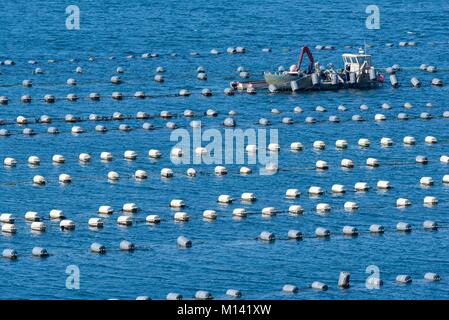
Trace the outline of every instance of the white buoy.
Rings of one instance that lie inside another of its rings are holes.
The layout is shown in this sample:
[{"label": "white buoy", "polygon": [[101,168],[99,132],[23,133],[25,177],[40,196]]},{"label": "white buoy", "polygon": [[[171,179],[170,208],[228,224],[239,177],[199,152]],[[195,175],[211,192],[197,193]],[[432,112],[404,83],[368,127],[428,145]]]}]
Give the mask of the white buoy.
[{"label": "white buoy", "polygon": [[174,177],[173,176],[174,174],[172,169],[168,168],[162,168],[160,172],[161,177],[168,178]]},{"label": "white buoy", "polygon": [[52,95],[48,94],[43,97],[45,98],[43,98],[46,103],[54,103],[55,101],[55,97]]},{"label": "white buoy", "polygon": [[208,152],[208,150],[204,147],[196,147],[194,151],[196,155],[206,155]]},{"label": "white buoy", "polygon": [[166,297],[166,300],[182,300],[183,298],[184,297],[181,294],[177,293],[170,292],[172,293],[168,293]]},{"label": "white buoy", "polygon": [[13,224],[7,223],[3,223],[2,226],[2,232],[7,233],[13,234],[17,232],[16,226]]},{"label": "white buoy", "polygon": [[403,198],[398,198],[396,201],[396,207],[406,207],[411,205],[411,201],[409,199]]},{"label": "white buoy", "polygon": [[61,230],[73,230],[75,229],[75,225],[74,221],[68,219],[64,219],[60,221],[60,225]]},{"label": "white buoy", "polygon": [[354,189],[356,191],[368,191],[369,189],[369,187],[367,183],[365,182],[357,182],[356,184],[355,182]]},{"label": "white buoy", "polygon": [[80,153],[79,156],[79,161],[83,163],[86,163],[90,161],[91,157],[89,154],[85,153]]},{"label": "white buoy", "polygon": [[124,158],[128,160],[135,160],[137,157],[137,152],[136,152],[132,150],[128,150],[124,152]]},{"label": "white buoy", "polygon": [[432,196],[426,196],[425,198],[424,196],[423,203],[425,205],[434,205],[438,204],[438,199],[436,197]]},{"label": "white buoy", "polygon": [[369,147],[370,145],[370,140],[365,138],[362,138],[358,140],[358,145],[361,147]]},{"label": "white buoy", "polygon": [[339,184],[334,184],[333,186],[332,184],[331,191],[334,193],[345,193],[346,191],[345,187],[343,185]]},{"label": "white buoy", "polygon": [[17,259],[17,255],[18,255],[16,250],[7,248],[2,251],[2,257],[8,259],[13,260]]},{"label": "white buoy", "polygon": [[172,148],[170,153],[171,155],[172,156],[177,157],[181,157],[183,154],[183,152],[181,148],[174,147],[176,148]]},{"label": "white buoy", "polygon": [[242,193],[241,198],[242,201],[251,202],[255,201],[256,199],[256,195],[254,193],[246,192],[244,193]]},{"label": "white buoy", "polygon": [[352,160],[348,159],[342,159],[341,162],[341,167],[346,168],[353,168],[354,166],[354,164]]},{"label": "white buoy", "polygon": [[26,221],[40,221],[40,218],[37,212],[31,211],[29,211],[25,213],[24,217]]},{"label": "white buoy", "polygon": [[341,273],[340,271],[338,282],[338,287],[343,288],[345,289],[350,287],[350,273],[348,272],[342,271]]},{"label": "white buoy", "polygon": [[290,284],[286,284],[282,287],[282,291],[284,292],[291,293],[295,293],[299,291],[298,287],[294,285]]},{"label": "white buoy", "polygon": [[312,186],[308,189],[308,193],[311,195],[320,195],[324,194],[324,192],[322,188],[317,186]]},{"label": "white buoy", "polygon": [[245,149],[246,152],[252,154],[257,152],[257,146],[252,144],[250,144],[246,146]]},{"label": "white buoy", "polygon": [[262,231],[259,236],[259,240],[265,241],[269,241],[270,242],[275,240],[275,235],[273,233],[266,231]]},{"label": "white buoy", "polygon": [[223,194],[218,197],[217,202],[220,203],[226,204],[231,203],[233,199],[232,198],[230,195],[227,195]]},{"label": "white buoy", "polygon": [[129,212],[131,213],[139,211],[139,206],[138,208],[137,204],[133,203],[125,203],[122,208],[122,211],[125,212]]},{"label": "white buoy", "polygon": [[101,152],[100,155],[100,159],[103,161],[108,161],[112,160],[113,156],[112,157],[112,153],[108,152]]},{"label": "white buoy", "polygon": [[239,290],[235,289],[229,289],[226,291],[226,295],[229,297],[235,298],[239,298],[243,295],[242,294]]},{"label": "white buoy", "polygon": [[397,231],[410,232],[412,230],[412,226],[410,224],[403,222],[399,222],[396,226]]},{"label": "white buoy", "polygon": [[132,218],[130,216],[126,216],[122,215],[117,218],[117,224],[119,225],[128,226],[132,225]]},{"label": "white buoy", "polygon": [[301,232],[297,230],[292,230],[294,229],[290,230],[289,230],[287,234],[288,239],[301,240],[303,236]]},{"label": "white buoy", "polygon": [[316,169],[319,169],[324,170],[328,169],[328,164],[327,162],[322,160],[318,160],[316,163]]},{"label": "white buoy", "polygon": [[60,164],[65,162],[65,160],[64,156],[63,156],[59,154],[56,154],[52,156],[52,162]]},{"label": "white buoy", "polygon": [[111,206],[105,205],[103,205],[99,207],[98,212],[100,214],[111,214],[115,211],[114,210]]},{"label": "white buoy", "polygon": [[18,163],[17,162],[14,158],[10,157],[6,157],[3,162],[5,166],[13,167],[14,166]]},{"label": "white buoy", "polygon": [[148,175],[146,171],[144,170],[136,170],[134,174],[135,179],[140,180],[147,179],[148,177]]},{"label": "white buoy", "polygon": [[185,222],[189,220],[189,217],[187,213],[185,212],[176,212],[174,215],[174,220],[176,221],[180,221]]},{"label": "white buoy", "polygon": [[32,99],[30,95],[22,95],[20,99],[22,103],[30,103]]},{"label": "white buoy", "polygon": [[184,201],[179,199],[174,199],[172,200],[171,200],[169,205],[170,207],[179,208],[184,207],[185,205]]},{"label": "white buoy", "polygon": [[352,201],[348,201],[344,203],[344,209],[347,211],[352,211],[358,209],[359,207],[357,203]]},{"label": "white buoy", "polygon": [[430,272],[428,272],[424,274],[424,279],[428,281],[440,281],[441,279],[441,278],[438,274]]},{"label": "white buoy", "polygon": [[84,129],[82,127],[78,126],[74,126],[71,128],[71,132],[74,134],[79,134],[84,132]]},{"label": "white buoy", "polygon": [[1,214],[0,215],[0,222],[5,223],[9,223],[14,224],[15,220],[14,216],[10,213],[3,213]]},{"label": "white buoy", "polygon": [[294,151],[299,151],[303,149],[303,147],[302,143],[298,142],[292,142],[290,146],[290,149]]},{"label": "white buoy", "polygon": [[384,233],[384,227],[382,225],[376,224],[374,224],[369,227],[369,232],[372,233]]},{"label": "white buoy", "polygon": [[48,251],[44,248],[40,247],[33,247],[32,252],[32,256],[39,257],[45,257],[49,256],[49,255]]},{"label": "white buoy", "polygon": [[374,118],[374,120],[379,122],[380,121],[384,121],[386,120],[386,116],[383,114],[376,114]]},{"label": "white buoy", "polygon": [[342,230],[342,231],[344,235],[348,235],[353,236],[358,235],[358,229],[356,227],[350,226],[344,226]]},{"label": "white buoy", "polygon": [[227,170],[226,167],[222,166],[216,166],[214,169],[215,176],[216,175],[225,175],[227,174]]},{"label": "white buoy", "polygon": [[411,276],[407,275],[398,275],[395,280],[397,283],[408,284],[406,283],[411,283],[412,281],[412,280]]},{"label": "white buoy", "polygon": [[120,84],[122,82],[120,77],[118,76],[112,76],[110,80],[112,84]]},{"label": "white buoy", "polygon": [[211,293],[207,291],[201,290],[200,290],[196,292],[194,298],[198,300],[209,300],[213,299],[213,297]]},{"label": "white buoy", "polygon": [[246,217],[247,214],[245,209],[243,208],[235,208],[232,213],[233,216],[238,217]]},{"label": "white buoy", "polygon": [[90,218],[88,221],[88,226],[98,228],[102,228],[104,224],[103,219],[94,217],[95,218]]},{"label": "white buoy", "polygon": [[64,212],[61,210],[56,209],[52,209],[49,213],[49,218],[52,219],[64,219],[65,217]]},{"label": "white buoy", "polygon": [[405,136],[403,139],[403,143],[409,145],[414,145],[416,143],[416,139],[414,137],[410,136]]},{"label": "white buoy", "polygon": [[331,206],[327,203],[318,203],[316,206],[316,211],[320,213],[324,213],[329,211],[331,210]]},{"label": "white buoy", "polygon": [[327,285],[323,283],[318,281],[315,281],[309,286],[313,289],[317,290],[324,291],[328,290],[328,286]]},{"label": "white buoy", "polygon": [[291,205],[290,207],[289,205],[288,212],[291,214],[296,214],[294,215],[301,214],[303,213],[303,209],[302,206],[298,205]]},{"label": "white buoy", "polygon": [[187,169],[186,173],[188,177],[193,177],[197,175],[195,174],[197,174],[195,169],[194,168],[191,168]]},{"label": "white buoy", "polygon": [[35,221],[31,223],[30,228],[33,231],[44,232],[46,229],[46,227],[44,223],[39,221]]},{"label": "white buoy", "polygon": [[434,184],[434,181],[432,177],[421,177],[420,180],[420,184],[424,186],[430,186]]},{"label": "white buoy", "polygon": [[445,155],[442,155],[440,158],[440,162],[448,164],[446,163],[449,163],[449,156]]},{"label": "white buoy", "polygon": [[437,143],[437,138],[433,136],[426,136],[425,139],[425,143],[429,144],[433,144]]},{"label": "white buoy", "polygon": [[348,142],[345,140],[337,140],[335,143],[336,148],[341,149],[346,149],[348,146]]},{"label": "white buoy", "polygon": [[156,159],[161,157],[161,152],[159,150],[155,149],[150,149],[148,152],[148,156],[151,158]]},{"label": "white buoy", "polygon": [[242,167],[241,167],[239,171],[241,173],[239,174],[246,175],[250,174],[252,173],[252,169],[244,166]]},{"label": "white buoy", "polygon": [[261,212],[263,216],[273,216],[277,214],[277,212],[276,208],[272,207],[266,207],[264,208],[263,208]]},{"label": "white buoy", "polygon": [[215,210],[204,210],[203,213],[203,218],[210,220],[215,220],[217,218],[217,214]]},{"label": "white buoy", "polygon": [[61,174],[60,174],[58,179],[60,183],[70,183],[72,180],[71,176],[67,174],[63,173]]},{"label": "white buoy", "polygon": [[389,146],[393,145],[393,143],[392,139],[387,137],[383,137],[382,139],[381,137],[380,144],[383,146]]},{"label": "white buoy", "polygon": [[275,143],[270,143],[267,148],[268,151],[275,152],[279,152],[280,148],[279,144]]},{"label": "white buoy", "polygon": [[190,92],[186,89],[181,89],[178,94],[179,96],[183,96],[185,97],[190,96]]},{"label": "white buoy", "polygon": [[192,244],[191,240],[190,240],[184,236],[179,236],[177,239],[177,246],[181,247],[188,248],[192,246]]},{"label": "white buoy", "polygon": [[389,181],[383,180],[379,180],[376,185],[378,189],[390,189],[391,187],[391,185]]},{"label": "white buoy", "polygon": [[157,215],[151,214],[146,217],[146,222],[148,223],[155,224],[160,223],[161,220],[159,215]]},{"label": "white buoy", "polygon": [[28,119],[26,117],[22,116],[18,116],[16,119],[16,123],[21,124],[26,124],[28,123]]},{"label": "white buoy", "polygon": [[427,220],[423,222],[423,228],[427,230],[437,230],[438,228],[438,224],[435,222],[431,220]]},{"label": "white buoy", "polygon": [[368,158],[366,161],[366,165],[372,167],[378,167],[379,165],[379,161],[375,158]]},{"label": "white buoy", "polygon": [[325,148],[325,142],[320,140],[318,140],[313,142],[313,148],[319,150],[324,150]]},{"label": "white buoy", "polygon": [[286,194],[285,192],[285,197],[288,198],[296,198],[300,196],[300,193],[298,189],[287,189]]},{"label": "white buoy", "polygon": [[44,177],[40,175],[35,175],[33,178],[33,184],[38,185],[45,185],[46,183],[46,181]]},{"label": "white buoy", "polygon": [[102,254],[106,252],[106,247],[99,243],[95,242],[90,245],[90,251],[94,253],[98,253]]},{"label": "white buoy", "polygon": [[119,173],[118,173],[114,171],[109,171],[107,175],[108,180],[113,181],[115,181],[119,180],[120,176]]},{"label": "white buoy", "polygon": [[328,229],[321,227],[317,227],[315,231],[315,235],[318,237],[329,237],[330,235],[330,231]]},{"label": "white buoy", "polygon": [[28,164],[33,165],[38,165],[40,164],[40,160],[39,157],[35,156],[31,156],[29,157],[28,158]]}]

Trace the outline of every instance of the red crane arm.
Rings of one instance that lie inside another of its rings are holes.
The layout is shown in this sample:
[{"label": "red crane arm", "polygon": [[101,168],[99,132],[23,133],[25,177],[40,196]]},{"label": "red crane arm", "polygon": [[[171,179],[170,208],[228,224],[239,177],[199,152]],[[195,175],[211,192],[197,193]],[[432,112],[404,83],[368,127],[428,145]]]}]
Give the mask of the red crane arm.
[{"label": "red crane arm", "polygon": [[304,55],[306,53],[309,60],[309,64],[308,68],[307,73],[312,73],[314,63],[314,59],[312,54],[310,50],[307,46],[303,46],[301,50],[298,62],[298,70],[300,70],[300,69]]}]

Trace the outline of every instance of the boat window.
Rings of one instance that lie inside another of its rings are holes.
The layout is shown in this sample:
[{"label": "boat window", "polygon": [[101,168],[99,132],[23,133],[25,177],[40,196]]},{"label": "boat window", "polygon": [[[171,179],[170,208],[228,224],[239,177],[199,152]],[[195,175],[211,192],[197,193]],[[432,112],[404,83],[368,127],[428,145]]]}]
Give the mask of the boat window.
[{"label": "boat window", "polygon": [[366,61],[367,64],[370,65],[371,65],[371,58],[369,57],[359,57],[360,61],[361,65],[362,64]]}]

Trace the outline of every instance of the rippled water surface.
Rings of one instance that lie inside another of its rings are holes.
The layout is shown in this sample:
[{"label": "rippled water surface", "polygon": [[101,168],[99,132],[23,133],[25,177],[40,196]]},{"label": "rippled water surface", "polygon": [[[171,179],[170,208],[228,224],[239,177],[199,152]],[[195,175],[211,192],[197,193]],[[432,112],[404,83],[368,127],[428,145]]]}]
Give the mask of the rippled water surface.
[{"label": "rippled water surface", "polygon": [[[14,59],[16,66],[0,65],[0,95],[8,96],[9,104],[0,106],[0,117],[12,136],[0,138],[0,158],[15,157],[18,166],[0,168],[0,211],[15,214],[17,234],[0,234],[0,249],[13,248],[19,253],[17,261],[0,260],[2,298],[27,299],[133,299],[140,294],[163,300],[168,292],[178,292],[188,299],[199,289],[208,290],[217,298],[224,298],[228,288],[241,289],[244,298],[269,299],[435,299],[449,298],[448,187],[441,178],[449,172],[446,164],[440,163],[440,156],[449,153],[448,120],[441,116],[448,109],[448,86],[432,87],[429,82],[436,77],[449,84],[448,1],[379,1],[381,29],[368,31],[365,26],[367,0],[350,4],[343,0],[315,3],[308,1],[253,0],[229,2],[207,1],[76,1],[81,10],[81,30],[65,30],[65,1],[6,1],[0,19],[1,32],[0,59]],[[62,120],[69,113],[85,119],[92,113],[109,117],[116,111],[133,117],[140,110],[156,116],[162,109],[174,113],[177,126],[187,128],[190,120],[181,116],[184,109],[192,109],[205,128],[221,128],[222,120],[234,109],[238,129],[261,128],[256,123],[262,116],[271,120],[271,129],[279,129],[279,173],[272,176],[259,176],[257,165],[250,165],[253,175],[239,175],[240,165],[227,165],[227,176],[214,176],[214,165],[177,165],[170,161],[170,130],[165,127],[167,121],[157,117],[146,120],[101,121],[110,131],[96,134],[92,120],[78,123],[86,132],[75,136],[69,132],[73,125]],[[397,74],[401,87],[393,90],[387,83],[379,90],[284,94],[269,95],[263,90],[254,95],[223,96],[223,91],[231,80],[239,80],[236,68],[243,65],[255,80],[261,78],[261,72],[296,63],[299,48],[307,43],[320,63],[341,66],[341,54],[363,46],[365,42],[374,46],[368,50],[376,67],[383,68],[398,62],[404,69]],[[57,221],[44,220],[48,231],[34,234],[23,218],[26,211],[36,211],[46,218],[50,209],[60,209],[77,224],[74,231],[62,232]],[[133,215],[134,225],[120,228],[115,222],[125,202],[134,202],[143,210]],[[105,228],[94,230],[87,227],[88,218],[96,216],[99,205],[111,205],[117,212],[104,218]],[[183,199],[191,221],[176,224],[168,204],[171,199]],[[384,283],[380,290],[365,289],[366,267],[377,265]],[[80,290],[67,290],[65,269],[70,264],[80,268]],[[55,119],[51,125],[31,123],[25,126],[13,124],[19,114],[31,119],[46,114]],[[339,271],[351,272],[351,289],[337,289]],[[246,54],[208,54],[213,47],[224,53],[228,46],[245,46]],[[52,255],[44,260],[30,256],[34,246],[44,246]],[[271,244],[255,240],[263,229],[274,233],[278,239]],[[314,231],[319,226],[328,228],[333,235],[327,241],[314,238]],[[138,249],[132,253],[118,251],[118,244],[124,239],[134,242]],[[352,238],[341,236],[343,225],[357,226],[361,235]],[[91,242],[100,242],[108,249],[104,256],[88,252]],[[176,237],[186,235],[194,245],[187,250],[176,247]],[[111,85],[110,80],[118,66],[125,68],[121,85]],[[327,283],[330,290],[323,292],[306,288],[313,280]],[[385,234],[376,236],[366,232],[372,223],[385,225]],[[397,274],[409,274],[414,280],[409,286],[394,283]],[[201,214],[206,208],[218,211],[217,221],[204,221]],[[426,231],[421,227],[424,220],[434,220],[442,227],[437,231]],[[243,207],[250,213],[246,219],[232,219],[232,209]],[[333,209],[325,215],[315,213],[315,205],[321,202],[329,203]],[[303,241],[287,240],[287,232],[292,228],[304,233]],[[136,169],[147,170],[149,178],[138,183],[131,177]],[[310,186],[322,186],[326,194],[315,198],[306,194]],[[394,231],[399,221],[410,223],[414,230],[406,234]],[[264,219],[259,212],[269,205],[278,209],[278,215]],[[285,283],[297,284],[301,291],[292,295],[280,291]],[[164,66],[165,83],[153,82],[156,66]],[[162,222],[156,226],[144,223],[147,214],[160,214]],[[258,200],[251,204],[238,200],[243,192],[254,192]],[[443,280],[432,283],[422,279],[425,272],[438,272]],[[236,200],[228,206],[216,203],[219,194],[229,194]],[[286,213],[291,204],[302,204],[305,213],[296,216]],[[334,195],[329,191],[334,183],[346,185],[346,195]],[[376,189],[377,180],[389,180],[394,188],[383,192]],[[413,204],[405,209],[395,208],[396,198],[407,197]],[[32,176],[40,174],[48,180],[44,187],[32,186]],[[435,75],[418,70],[423,62],[440,68]],[[172,167],[175,176],[169,180],[158,177],[163,167]],[[293,200],[284,198],[286,189],[299,188],[301,196]],[[439,204],[431,207],[422,206],[424,196],[437,196]],[[67,185],[58,184],[58,175],[68,172],[74,181]],[[360,208],[352,213],[342,209],[346,201],[356,201]],[[135,150],[139,155],[136,161],[123,160],[124,150]],[[368,182],[368,192],[352,192],[355,182]],[[100,162],[99,153],[109,150],[115,158],[109,163]],[[152,160],[146,156],[149,149],[161,149],[162,159]],[[424,176],[434,177],[435,185],[423,188],[418,181]],[[196,80],[196,67],[206,68],[208,81]],[[344,170],[339,166],[342,158],[354,160],[355,168]],[[42,164],[33,168],[26,163],[29,155],[39,156]],[[106,180],[110,170],[119,172],[122,178],[114,184]],[[77,161],[80,152],[92,154],[91,162],[83,165]],[[369,156],[380,160],[379,168],[368,168],[364,163]],[[336,139],[346,139],[350,145],[344,151],[334,148]],[[327,160],[330,170],[314,170],[316,160]],[[50,161],[53,154],[64,154],[65,164],[55,165]],[[326,141],[326,149],[318,152],[311,147],[314,140]],[[302,152],[289,151],[292,141],[299,141],[305,146]],[[336,51],[315,51],[316,44],[335,45]],[[416,137],[416,145],[406,147],[401,140],[408,135]],[[411,88],[409,82],[414,75],[422,81],[422,88]],[[141,100],[131,97],[139,89],[153,97]],[[45,104],[41,98],[47,93],[56,96],[55,104]],[[395,142],[390,148],[380,146],[380,138],[389,137]],[[368,138],[372,144],[366,149],[356,145],[359,138]],[[417,154],[429,157],[428,165],[415,164]],[[109,98],[114,90],[126,95],[120,102]],[[86,98],[91,91],[103,96],[97,103]],[[129,133],[116,130],[122,122],[134,128]],[[70,92],[81,97],[76,103],[63,99]],[[19,102],[24,93],[34,97],[30,105]],[[192,166],[200,173],[191,179],[184,173]],[[398,47],[399,41],[416,41],[415,47]],[[191,97],[176,97],[182,87],[191,91]],[[382,123],[373,121],[376,113],[383,113],[388,119]],[[22,136],[23,127],[34,128],[35,136]],[[200,94],[202,88],[210,88],[215,95],[206,98]],[[210,107],[219,113],[215,118],[202,115]],[[410,121],[395,120],[399,112],[408,113]],[[58,127],[60,135],[46,134],[48,126]],[[425,144],[425,136],[436,136],[438,144]],[[282,125],[281,118],[289,116],[295,121],[293,125]],[[141,59],[142,53],[159,53],[157,58]],[[155,130],[142,130],[144,121],[153,123]],[[20,82],[31,78],[34,87],[24,88]],[[317,118],[317,124],[305,124],[304,119],[309,116]],[[435,116],[429,120],[418,119],[423,111]],[[360,114],[366,122],[350,121],[353,114]],[[327,122],[330,115],[339,115],[340,123]],[[76,78],[78,86],[67,86],[66,79]],[[41,75],[31,74],[37,66],[46,71]],[[314,112],[317,105],[325,106],[328,112]],[[347,112],[336,111],[339,104],[347,106]],[[295,106],[302,106],[303,113],[292,113]],[[404,102],[412,103],[413,109],[403,109]],[[85,70],[81,75],[74,72],[78,65]],[[393,107],[389,110],[380,109],[385,102]],[[282,111],[278,116],[270,112],[274,107]],[[395,44],[393,48],[386,48],[387,41]],[[37,65],[26,63],[35,58]],[[273,52],[261,52],[268,46]],[[358,109],[364,103],[369,110]]]}]

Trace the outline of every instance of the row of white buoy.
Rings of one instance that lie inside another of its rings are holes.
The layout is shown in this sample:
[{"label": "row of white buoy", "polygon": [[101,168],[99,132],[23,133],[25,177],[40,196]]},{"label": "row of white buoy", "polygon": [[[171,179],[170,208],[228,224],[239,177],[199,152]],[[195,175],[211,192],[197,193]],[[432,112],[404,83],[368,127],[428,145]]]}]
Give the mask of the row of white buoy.
[{"label": "row of white buoy", "polygon": [[[138,180],[148,179],[149,174],[146,170],[138,169],[131,176]],[[428,187],[434,185],[434,181],[432,177],[421,177],[418,183],[422,186]],[[170,178],[174,177],[174,171],[170,168],[162,168],[159,175],[164,178]],[[353,189],[355,191],[366,191],[370,188],[366,182],[356,182]],[[222,166],[216,166],[213,173],[217,176],[227,175],[228,171],[226,167]],[[383,180],[379,180],[375,186],[379,189],[388,189],[392,187],[389,181]],[[62,183],[71,183],[72,177],[66,173],[61,173],[57,180]],[[107,175],[108,180],[114,181],[118,181],[121,177],[120,173],[113,171],[109,171]],[[343,185],[335,184],[331,188],[332,193],[345,193],[347,190]],[[27,163],[31,166],[36,167],[40,165],[40,158],[36,156],[30,156]],[[46,179],[40,175],[35,175],[32,180],[34,184],[43,185],[47,183]],[[17,161],[11,157],[4,158],[4,165],[8,167],[13,167],[17,165]],[[308,193],[312,195],[319,195],[325,193],[321,188],[312,186],[309,189]],[[316,170],[327,170],[329,167],[326,161],[318,160],[316,166]],[[341,162],[341,168],[354,168],[354,163],[349,159],[343,159]],[[79,161],[83,164],[88,163],[91,158],[89,154],[83,153],[79,155]],[[379,162],[374,158],[368,158],[366,164],[369,167],[375,167],[379,166]],[[54,164],[62,164],[65,160],[63,156],[59,155],[55,155],[52,160]],[[252,173],[252,169],[244,166],[239,169],[240,175],[248,175]],[[101,155],[102,161],[107,162],[112,161],[112,155],[104,151]],[[189,177],[194,177],[199,173],[193,168],[188,168],[185,173]],[[449,175],[444,175],[441,180],[445,184],[449,183]],[[449,156],[442,156],[440,161],[444,163],[449,163]],[[418,158],[416,163],[426,163],[427,159]],[[154,157],[158,156],[157,152]],[[133,159],[128,157],[128,160]],[[130,177],[128,174],[126,177]]]},{"label": "row of white buoy", "polygon": [[[153,124],[148,122],[144,122],[140,127],[134,127],[128,124],[124,123],[120,124],[118,127],[110,129],[104,125],[96,125],[93,129],[94,132],[104,133],[110,130],[125,132],[133,131],[140,128],[146,130],[155,130],[156,128]],[[222,124],[225,127],[236,127],[236,121],[231,118],[225,118]],[[31,135],[42,134],[42,132],[36,132],[33,128],[27,127],[20,132],[24,135]],[[84,128],[80,126],[73,126],[68,132],[75,134],[80,134],[86,132]],[[0,136],[10,136],[16,134],[16,132],[13,132],[5,128],[0,128]],[[46,133],[51,134],[58,134],[67,131],[61,131],[56,127],[50,126],[52,127],[48,127]],[[176,129],[180,127],[175,122],[169,121],[163,126],[168,129]],[[189,123],[190,128],[198,128],[202,127],[201,121],[194,120]],[[258,123],[265,126],[271,124],[267,119],[261,118]],[[23,125],[29,124],[27,122],[17,123]],[[306,122],[307,123],[317,123],[315,119],[311,122]],[[400,115],[406,117],[409,119],[407,115],[402,114]],[[449,116],[445,116],[444,118],[448,118]],[[311,120],[306,118],[306,121]],[[359,119],[354,121],[361,121]]]},{"label": "row of white buoy", "polygon": [[[73,123],[85,121],[109,121],[114,120],[118,121],[134,119],[139,120],[144,120],[152,118],[160,118],[167,119],[180,116],[180,115],[171,113],[171,112],[164,110],[157,115],[153,114],[149,114],[143,111],[139,111],[134,115],[125,115],[119,111],[115,112],[110,116],[100,116],[96,114],[91,114],[87,117],[74,116],[73,114],[67,114],[62,118],[58,118],[54,119],[48,115],[43,115],[39,117],[28,118],[22,115],[17,116],[15,120],[6,120],[4,119],[0,120],[1,125],[16,123],[21,125],[33,123],[40,124],[48,124],[56,121],[61,122]],[[216,117],[219,113],[215,110],[211,108],[202,113],[196,113],[189,109],[187,109],[181,114],[186,118],[198,117],[199,116]],[[430,119],[434,117],[429,112],[423,112],[415,119]],[[375,121],[384,121],[387,119],[385,115],[381,114],[377,114],[373,116]],[[281,123],[288,124],[293,124],[294,120],[289,117],[284,117],[281,121]],[[404,120],[405,118],[409,119],[408,115],[404,113],[398,113],[398,119]],[[439,115],[437,118],[449,118],[449,112],[444,112],[441,117]],[[264,118],[260,118],[266,120],[262,121],[259,120],[259,124],[270,124],[269,120]],[[238,114],[232,110],[228,112],[228,116],[233,117]],[[306,117],[310,123],[313,120],[317,121],[314,117]],[[190,127],[195,127],[191,123]],[[339,121],[341,119],[337,117]]]},{"label": "row of white buoy", "polygon": [[[71,231],[75,230],[75,222],[71,219],[60,218],[59,228],[63,231]],[[15,234],[17,229],[14,223],[16,221],[6,222],[2,221],[1,228],[1,232],[9,234]],[[345,236],[358,236],[360,233],[358,228],[350,225],[344,225],[341,230],[341,234]],[[116,221],[118,226],[124,226],[128,227],[133,225],[133,220],[131,216],[125,215],[119,215]],[[303,233],[294,229],[292,229],[287,232],[285,239],[296,240],[302,240],[306,238]],[[313,238],[329,238],[331,235],[331,231],[323,227],[316,227]],[[277,238],[274,233],[267,231],[262,231],[256,239],[268,242],[274,242]],[[102,218],[93,217],[88,220],[88,227],[98,229],[103,228],[104,222]],[[33,221],[30,225],[30,230],[36,232],[46,232],[46,225],[41,221]],[[436,231],[440,228],[437,222],[430,220],[425,220],[422,224],[422,229]],[[412,225],[405,222],[398,222],[394,229],[399,232],[412,232]],[[385,231],[385,227],[379,224],[371,224],[368,229],[368,233],[373,234],[383,234]],[[188,248],[192,246],[192,241],[184,236],[179,236],[176,241],[177,246]],[[174,221],[181,222],[185,222],[189,221],[188,215],[184,212],[177,211],[174,216]],[[148,215],[145,220],[147,224],[157,224],[161,221],[159,215]],[[123,242],[120,245],[121,250],[134,250],[135,245],[127,241]],[[212,210],[205,210],[204,214],[213,215],[204,218],[208,220],[214,220],[217,214]],[[239,214],[238,218],[246,217]]]},{"label": "row of white buoy", "polygon": [[[434,116],[428,112],[423,112],[416,116],[410,116],[407,114],[402,112],[397,114],[395,118],[388,118],[383,114],[375,114],[372,119],[377,123],[386,121],[397,120],[403,121],[406,120],[427,120],[436,119],[449,118],[449,112],[445,110],[441,116]],[[312,116],[308,116],[303,119],[300,123],[310,124],[325,123],[340,123],[352,121],[353,122],[366,122],[367,119],[358,114],[354,114],[350,118],[346,119],[342,119],[336,115],[332,115],[325,119],[318,119]],[[296,122],[290,117],[283,117],[279,123],[287,125],[291,125]],[[256,123],[263,126],[268,126],[272,124],[270,120],[266,118],[260,118]]]},{"label": "row of white buoy", "polygon": [[[118,111],[113,113],[112,116],[100,116],[96,114],[91,114],[87,117],[74,116],[73,114],[67,114],[62,118],[58,118],[54,119],[48,115],[43,115],[37,118],[28,118],[21,115],[17,116],[15,120],[10,120],[0,119],[0,125],[12,124],[14,123],[22,125],[29,124],[49,124],[55,122],[61,122],[74,123],[88,121],[92,121],[96,122],[103,121],[109,121],[138,120],[144,120],[152,118],[157,118],[168,119],[179,116],[178,114],[174,114],[168,111],[164,110],[159,113],[159,115],[149,114],[143,111],[137,112],[135,116],[129,115],[125,115]],[[198,117],[199,116],[216,117],[219,113],[215,110],[211,108],[202,113],[196,113],[189,109],[185,110],[182,115],[186,118]],[[201,126],[201,122],[198,120],[192,120],[190,124],[191,127],[197,127]],[[233,117],[238,114],[232,110],[227,113],[229,117]],[[226,118],[229,119],[233,118]]]},{"label": "row of white buoy", "polygon": [[[124,94],[120,92],[112,92],[110,97],[114,100],[122,100],[125,98],[135,98],[140,99],[171,96],[174,97],[178,96],[185,97],[189,97],[192,93],[187,89],[180,89],[178,93],[156,94],[146,94],[142,91],[137,91],[133,94]],[[80,97],[73,93],[69,93],[66,97],[55,97],[54,95],[48,94],[44,95],[42,98],[34,99],[29,95],[22,95],[19,100],[23,103],[31,103],[33,100],[42,101],[46,103],[54,103],[58,100],[66,100],[74,102],[80,99]],[[88,100],[98,101],[102,98],[99,93],[93,92],[88,95]],[[213,91],[209,88],[203,88],[199,93],[203,96],[213,96]],[[0,96],[0,104],[5,105],[9,104],[10,100],[8,97],[3,95],[4,96]],[[161,82],[163,80],[159,79],[157,81]]]},{"label": "row of white buoy", "polygon": [[[328,109],[321,105],[317,105],[313,111],[320,113],[324,113],[328,111]],[[384,102],[378,107],[381,109],[388,110],[392,109],[392,106],[388,103]],[[339,111],[344,112],[350,110],[344,105],[341,104],[337,106],[336,110]],[[366,111],[370,110],[370,107],[366,104],[364,103],[359,106],[360,111]],[[293,108],[292,112],[295,113],[301,113],[303,112],[303,108],[301,106],[297,106]],[[277,108],[272,108],[270,112],[271,113],[275,115],[279,115],[283,112]],[[411,109],[415,107],[409,102],[405,102],[402,107],[405,109]],[[425,107],[430,108],[434,107],[432,103],[429,102],[425,104]]]}]

